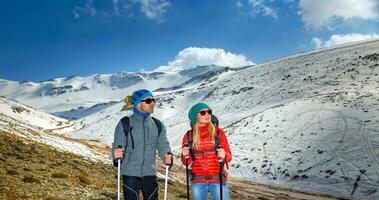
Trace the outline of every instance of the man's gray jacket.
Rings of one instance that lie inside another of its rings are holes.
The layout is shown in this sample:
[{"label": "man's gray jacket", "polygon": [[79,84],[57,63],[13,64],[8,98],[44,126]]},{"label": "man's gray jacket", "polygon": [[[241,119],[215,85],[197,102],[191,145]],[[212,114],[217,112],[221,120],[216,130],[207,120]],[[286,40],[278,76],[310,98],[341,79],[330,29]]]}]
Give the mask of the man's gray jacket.
[{"label": "man's gray jacket", "polygon": [[112,156],[114,160],[114,150],[120,145],[125,149],[121,165],[121,174],[129,176],[134,176],[138,177],[156,175],[156,152],[158,149],[158,153],[161,159],[164,159],[165,154],[171,151],[167,137],[165,126],[162,123],[162,129],[160,134],[158,134],[158,128],[149,114],[147,117],[134,113],[129,117],[130,123],[130,130],[128,134],[128,138],[126,139],[122,122],[120,120],[117,125],[115,131],[114,140],[112,146]]}]

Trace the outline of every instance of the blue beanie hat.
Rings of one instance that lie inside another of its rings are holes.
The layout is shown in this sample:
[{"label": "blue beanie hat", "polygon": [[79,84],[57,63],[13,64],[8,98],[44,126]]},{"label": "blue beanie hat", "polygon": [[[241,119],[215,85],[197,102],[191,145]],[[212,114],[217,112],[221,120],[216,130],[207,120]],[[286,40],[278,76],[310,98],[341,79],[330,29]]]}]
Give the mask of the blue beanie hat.
[{"label": "blue beanie hat", "polygon": [[211,109],[208,105],[208,104],[201,102],[202,103],[198,103],[194,105],[193,105],[189,111],[188,116],[190,120],[191,124],[195,124],[197,120],[197,116],[199,112],[203,109]]},{"label": "blue beanie hat", "polygon": [[133,107],[136,107],[144,98],[149,96],[153,96],[152,92],[148,91],[150,90],[143,89],[138,90],[134,91],[131,97],[131,102],[133,105]]}]

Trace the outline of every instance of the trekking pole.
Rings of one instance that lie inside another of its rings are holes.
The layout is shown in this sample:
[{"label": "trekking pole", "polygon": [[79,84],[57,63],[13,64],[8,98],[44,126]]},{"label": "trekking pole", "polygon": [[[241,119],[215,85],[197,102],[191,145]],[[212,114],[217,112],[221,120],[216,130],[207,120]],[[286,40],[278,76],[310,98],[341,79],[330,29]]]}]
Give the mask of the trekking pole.
[{"label": "trekking pole", "polygon": [[223,177],[222,173],[223,167],[223,163],[221,160],[220,165],[220,200],[223,200],[223,185],[222,187],[223,183]]},{"label": "trekking pole", "polygon": [[[117,174],[118,180],[118,186],[117,199],[120,200],[120,174],[121,162],[121,158],[119,158],[117,159],[118,163],[118,176]],[[122,148],[121,144],[120,146],[119,144],[118,148]]]},{"label": "trekking pole", "polygon": [[[189,156],[187,154],[186,159],[186,179],[187,193],[187,200],[191,199],[189,197],[189,173],[188,164],[188,160]],[[188,147],[188,144],[186,144],[185,147]]]},{"label": "trekking pole", "polygon": [[166,168],[165,181],[165,187],[164,196],[164,200],[167,200],[167,190],[168,176],[169,165],[166,164]]},{"label": "trekking pole", "polygon": [[[222,173],[223,169],[223,160],[220,156],[218,159],[218,160],[220,167],[219,180],[220,178],[220,200],[223,200],[223,186],[222,188],[223,181],[223,177]],[[219,145],[218,148],[219,149],[222,147]]]}]

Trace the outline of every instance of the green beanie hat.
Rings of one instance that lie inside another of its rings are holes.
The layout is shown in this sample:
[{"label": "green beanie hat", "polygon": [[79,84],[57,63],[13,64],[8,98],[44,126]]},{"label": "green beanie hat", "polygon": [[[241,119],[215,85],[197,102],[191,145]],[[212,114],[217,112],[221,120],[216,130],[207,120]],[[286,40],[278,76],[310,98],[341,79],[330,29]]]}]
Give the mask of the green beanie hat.
[{"label": "green beanie hat", "polygon": [[194,105],[193,105],[189,111],[188,116],[191,122],[191,124],[195,124],[196,122],[198,113],[203,109],[211,109],[208,104],[201,102],[202,103],[198,103]]}]

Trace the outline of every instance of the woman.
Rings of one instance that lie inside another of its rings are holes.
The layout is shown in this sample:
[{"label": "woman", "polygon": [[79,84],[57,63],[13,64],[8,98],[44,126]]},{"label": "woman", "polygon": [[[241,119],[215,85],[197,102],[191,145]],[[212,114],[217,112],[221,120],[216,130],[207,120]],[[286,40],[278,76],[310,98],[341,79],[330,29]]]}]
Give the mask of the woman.
[{"label": "woman", "polygon": [[[181,159],[183,164],[186,164],[186,159],[188,159],[188,164],[191,165],[190,175],[191,179],[191,188],[194,200],[207,200],[208,192],[210,190],[213,200],[220,200],[220,165],[219,160],[228,165],[232,158],[232,155],[224,131],[220,128],[213,125],[211,121],[212,111],[210,107],[205,103],[196,103],[189,111],[188,116],[192,125],[192,129],[185,134],[182,141],[182,154]],[[226,183],[227,174],[223,169],[223,187],[222,185],[223,200],[229,200],[229,195],[228,186]]]}]

